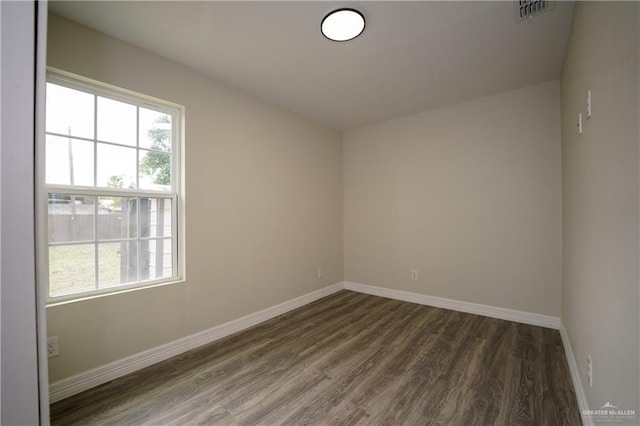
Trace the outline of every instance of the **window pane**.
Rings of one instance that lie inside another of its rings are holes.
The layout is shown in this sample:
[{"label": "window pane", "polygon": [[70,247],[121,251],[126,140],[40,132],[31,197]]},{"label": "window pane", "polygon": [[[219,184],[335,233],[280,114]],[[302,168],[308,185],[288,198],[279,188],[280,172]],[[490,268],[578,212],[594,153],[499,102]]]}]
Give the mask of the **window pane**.
[{"label": "window pane", "polygon": [[161,112],[165,106],[145,104],[146,108],[139,107],[137,97],[99,87],[87,83],[69,84],[79,89],[66,88],[62,79],[60,84],[47,83],[46,96],[45,184],[47,189],[48,241],[50,296],[79,295],[99,289],[120,287],[142,282],[147,283],[176,276],[176,267],[174,257],[176,207],[171,200],[175,198],[172,165],[178,170],[179,165],[173,163],[174,122],[180,122],[180,111]]},{"label": "window pane", "polygon": [[172,236],[172,200],[161,198],[141,198],[140,232],[142,237],[167,237]]},{"label": "window pane", "polygon": [[153,151],[140,150],[140,177],[139,181],[141,189],[145,189],[171,191],[171,155],[169,154]]},{"label": "window pane", "polygon": [[46,143],[46,183],[51,184],[69,185],[90,186],[94,186],[94,151],[94,146],[93,142],[75,139],[51,136],[47,134]]},{"label": "window pane", "polygon": [[65,135],[69,135],[93,139],[94,135],[94,95],[76,90],[64,87],[51,83],[47,83],[46,88],[46,131]]},{"label": "window pane", "polygon": [[116,239],[137,238],[137,198],[101,196],[98,200],[99,204],[98,225],[98,239],[102,240],[109,239]]},{"label": "window pane", "polygon": [[97,114],[97,136],[99,140],[127,145],[136,146],[136,106],[106,98],[98,97],[97,104],[98,109]]},{"label": "window pane", "polygon": [[126,242],[102,243],[98,245],[99,284],[99,288],[113,287],[128,283],[137,282],[137,241],[128,241]]},{"label": "window pane", "polygon": [[106,144],[98,143],[97,185],[103,187],[132,188],[136,188],[136,149],[132,148],[120,147]]},{"label": "window pane", "polygon": [[139,108],[139,139],[140,147],[145,148],[169,152],[171,151],[172,119],[170,115],[163,113],[143,108]]},{"label": "window pane", "polygon": [[168,278],[173,276],[172,253],[172,239],[152,239],[150,240],[143,240],[140,242],[141,246],[141,280],[150,280],[155,279]]},{"label": "window pane", "polygon": [[74,293],[93,290],[95,287],[95,269],[94,244],[83,244],[81,245],[55,246],[49,246],[49,288],[50,296],[59,296]]},{"label": "window pane", "polygon": [[48,219],[49,243],[81,241],[91,241],[94,237],[94,197],[64,194],[54,193],[49,193],[48,200]]}]

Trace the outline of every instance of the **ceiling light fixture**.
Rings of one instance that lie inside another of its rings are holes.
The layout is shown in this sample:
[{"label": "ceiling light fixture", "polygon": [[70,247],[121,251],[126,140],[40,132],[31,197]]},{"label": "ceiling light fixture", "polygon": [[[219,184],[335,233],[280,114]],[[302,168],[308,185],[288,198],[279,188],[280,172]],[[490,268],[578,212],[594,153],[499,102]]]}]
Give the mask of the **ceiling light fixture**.
[{"label": "ceiling light fixture", "polygon": [[357,37],[364,31],[365,25],[365,18],[359,11],[352,9],[344,8],[335,10],[326,15],[322,21],[321,26],[321,30],[323,35],[330,40],[340,42],[351,40]]}]

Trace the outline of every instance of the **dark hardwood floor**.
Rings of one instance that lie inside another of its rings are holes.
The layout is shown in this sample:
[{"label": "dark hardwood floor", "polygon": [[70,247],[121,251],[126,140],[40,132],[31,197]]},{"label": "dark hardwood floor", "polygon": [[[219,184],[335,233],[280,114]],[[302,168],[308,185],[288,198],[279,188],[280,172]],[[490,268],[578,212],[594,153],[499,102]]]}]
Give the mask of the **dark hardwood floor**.
[{"label": "dark hardwood floor", "polygon": [[559,331],[345,291],[335,294],[244,331],[51,405],[51,424],[154,424],[222,424],[265,425],[294,424],[339,425],[344,424],[389,425],[580,425],[580,417]]}]

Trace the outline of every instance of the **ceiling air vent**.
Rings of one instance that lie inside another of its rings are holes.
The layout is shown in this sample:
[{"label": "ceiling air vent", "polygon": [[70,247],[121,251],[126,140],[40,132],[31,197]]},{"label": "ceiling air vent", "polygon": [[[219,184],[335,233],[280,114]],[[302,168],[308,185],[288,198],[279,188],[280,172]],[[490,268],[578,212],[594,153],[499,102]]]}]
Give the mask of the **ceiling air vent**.
[{"label": "ceiling air vent", "polygon": [[549,11],[549,10],[553,9],[554,2],[549,0],[522,0],[514,2],[515,18],[516,22],[520,22],[532,19],[536,16]]}]

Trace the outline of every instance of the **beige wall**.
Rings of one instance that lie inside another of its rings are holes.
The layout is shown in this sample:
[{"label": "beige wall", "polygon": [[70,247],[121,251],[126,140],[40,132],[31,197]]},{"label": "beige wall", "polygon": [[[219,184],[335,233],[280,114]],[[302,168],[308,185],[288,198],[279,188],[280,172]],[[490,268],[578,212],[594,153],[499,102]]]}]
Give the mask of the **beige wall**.
[{"label": "beige wall", "polygon": [[[562,90],[563,226],[564,248],[562,320],[570,338],[590,407],[595,410],[608,401],[622,409],[638,409],[638,287],[639,283],[638,260],[639,211],[638,196],[639,151],[638,106],[639,20],[638,3],[578,2],[575,7],[574,18],[561,80]],[[593,116],[584,123],[584,133],[579,137],[576,130],[577,114],[585,111],[586,92],[591,89],[593,101]],[[586,358],[592,356],[594,376],[593,388],[589,386],[586,376]]]},{"label": "beige wall", "polygon": [[[541,84],[349,131],[344,136],[344,224],[345,280],[360,283],[555,316],[560,316],[561,254],[561,200],[560,115],[559,81]],[[418,269],[419,281],[410,281],[411,269]]]},{"label": "beige wall", "polygon": [[[182,66],[51,14],[49,26],[48,65],[184,105],[186,109],[186,283],[137,291],[48,308],[48,335],[59,335],[61,355],[50,360],[50,378],[52,382],[171,341],[299,296],[343,280],[342,229],[342,154],[340,133],[311,122],[275,106],[228,87]],[[324,279],[318,280],[316,274],[319,265],[324,266]]]}]

